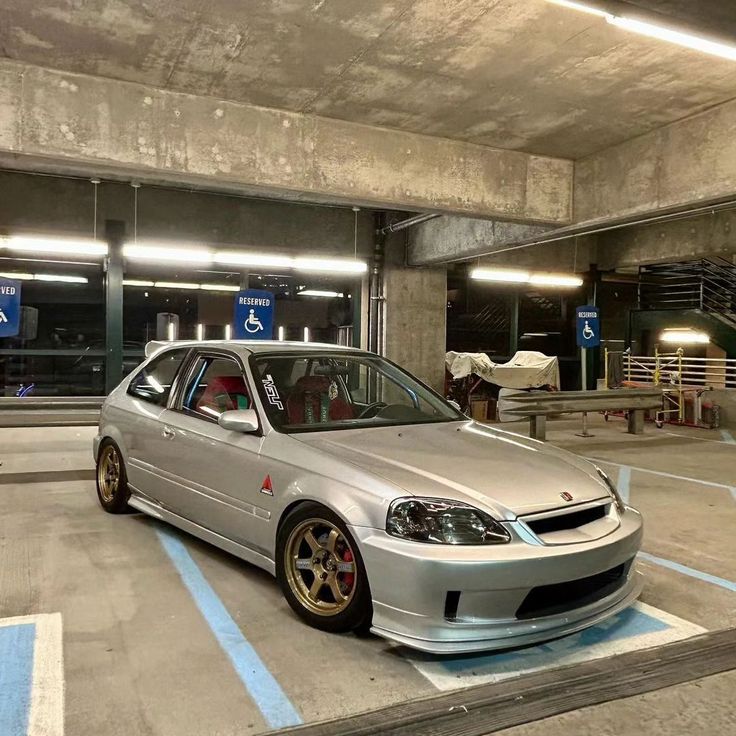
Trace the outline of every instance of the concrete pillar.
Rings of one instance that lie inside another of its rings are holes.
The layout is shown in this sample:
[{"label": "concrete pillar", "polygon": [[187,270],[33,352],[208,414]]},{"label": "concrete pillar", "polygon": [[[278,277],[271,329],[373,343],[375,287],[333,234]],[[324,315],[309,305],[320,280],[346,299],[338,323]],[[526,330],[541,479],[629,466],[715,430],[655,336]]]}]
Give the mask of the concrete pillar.
[{"label": "concrete pillar", "polygon": [[447,275],[445,267],[419,268],[406,267],[403,263],[403,236],[394,236],[388,239],[384,277],[384,355],[408,370],[437,391],[442,392],[444,385],[444,361],[446,346]]}]

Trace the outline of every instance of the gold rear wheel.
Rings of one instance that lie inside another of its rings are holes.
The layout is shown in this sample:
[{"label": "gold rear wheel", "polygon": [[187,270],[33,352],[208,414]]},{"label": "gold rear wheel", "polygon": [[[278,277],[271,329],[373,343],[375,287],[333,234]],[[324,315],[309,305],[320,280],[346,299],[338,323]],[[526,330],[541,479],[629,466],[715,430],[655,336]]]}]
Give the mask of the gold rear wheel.
[{"label": "gold rear wheel", "polygon": [[108,445],[103,448],[98,462],[97,473],[98,488],[103,501],[107,503],[112,503],[119,489],[121,473],[120,470],[120,458],[116,448],[112,445]]}]

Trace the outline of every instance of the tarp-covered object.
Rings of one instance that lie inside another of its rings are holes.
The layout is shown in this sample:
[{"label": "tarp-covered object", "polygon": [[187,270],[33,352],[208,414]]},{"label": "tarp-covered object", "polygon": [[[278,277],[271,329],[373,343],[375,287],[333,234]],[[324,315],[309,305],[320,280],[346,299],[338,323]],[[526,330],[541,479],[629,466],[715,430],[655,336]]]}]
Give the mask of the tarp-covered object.
[{"label": "tarp-covered object", "polygon": [[446,352],[446,367],[455,379],[462,378],[475,374],[486,381],[502,387],[520,389],[537,388],[548,385],[556,388],[560,386],[559,366],[557,357],[550,357],[536,351],[518,351],[509,362],[501,364],[494,363],[485,353],[468,353]]}]

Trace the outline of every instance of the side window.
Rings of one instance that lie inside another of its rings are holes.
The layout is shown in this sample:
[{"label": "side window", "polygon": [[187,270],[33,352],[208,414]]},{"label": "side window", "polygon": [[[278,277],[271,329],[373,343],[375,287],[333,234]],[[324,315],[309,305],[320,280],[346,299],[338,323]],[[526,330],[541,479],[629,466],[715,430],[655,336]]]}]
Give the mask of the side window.
[{"label": "side window", "polygon": [[128,388],[128,393],[148,402],[165,407],[168,400],[174,378],[188,352],[187,348],[167,351],[152,360],[133,378]]},{"label": "side window", "polygon": [[183,394],[182,410],[193,415],[215,421],[224,411],[252,408],[251,396],[240,366],[237,361],[231,358],[208,356],[200,356],[196,362],[189,382]]}]

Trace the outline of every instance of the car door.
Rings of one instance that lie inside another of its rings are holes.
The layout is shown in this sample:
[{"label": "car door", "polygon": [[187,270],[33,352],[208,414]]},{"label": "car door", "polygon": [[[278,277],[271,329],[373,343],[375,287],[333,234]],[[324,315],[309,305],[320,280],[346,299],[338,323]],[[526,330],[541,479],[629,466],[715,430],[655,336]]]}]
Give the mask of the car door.
[{"label": "car door", "polygon": [[131,380],[127,392],[131,398],[130,409],[125,416],[127,461],[126,468],[129,484],[136,490],[152,498],[162,502],[167,493],[167,482],[160,470],[159,457],[165,446],[165,438],[162,433],[161,416],[166,410],[169,399],[178,379],[179,371],[184,369],[190,348],[176,348],[163,351],[146,363]]},{"label": "car door", "polygon": [[201,351],[196,353],[180,389],[171,406],[161,417],[166,440],[161,462],[170,482],[167,506],[183,517],[232,540],[263,552],[257,540],[264,539],[264,527],[271,516],[262,503],[268,497],[261,493],[267,474],[259,454],[262,442],[261,432],[246,434],[223,429],[217,422],[218,415],[227,410],[253,408],[252,395],[242,363],[234,353],[214,351]]}]

